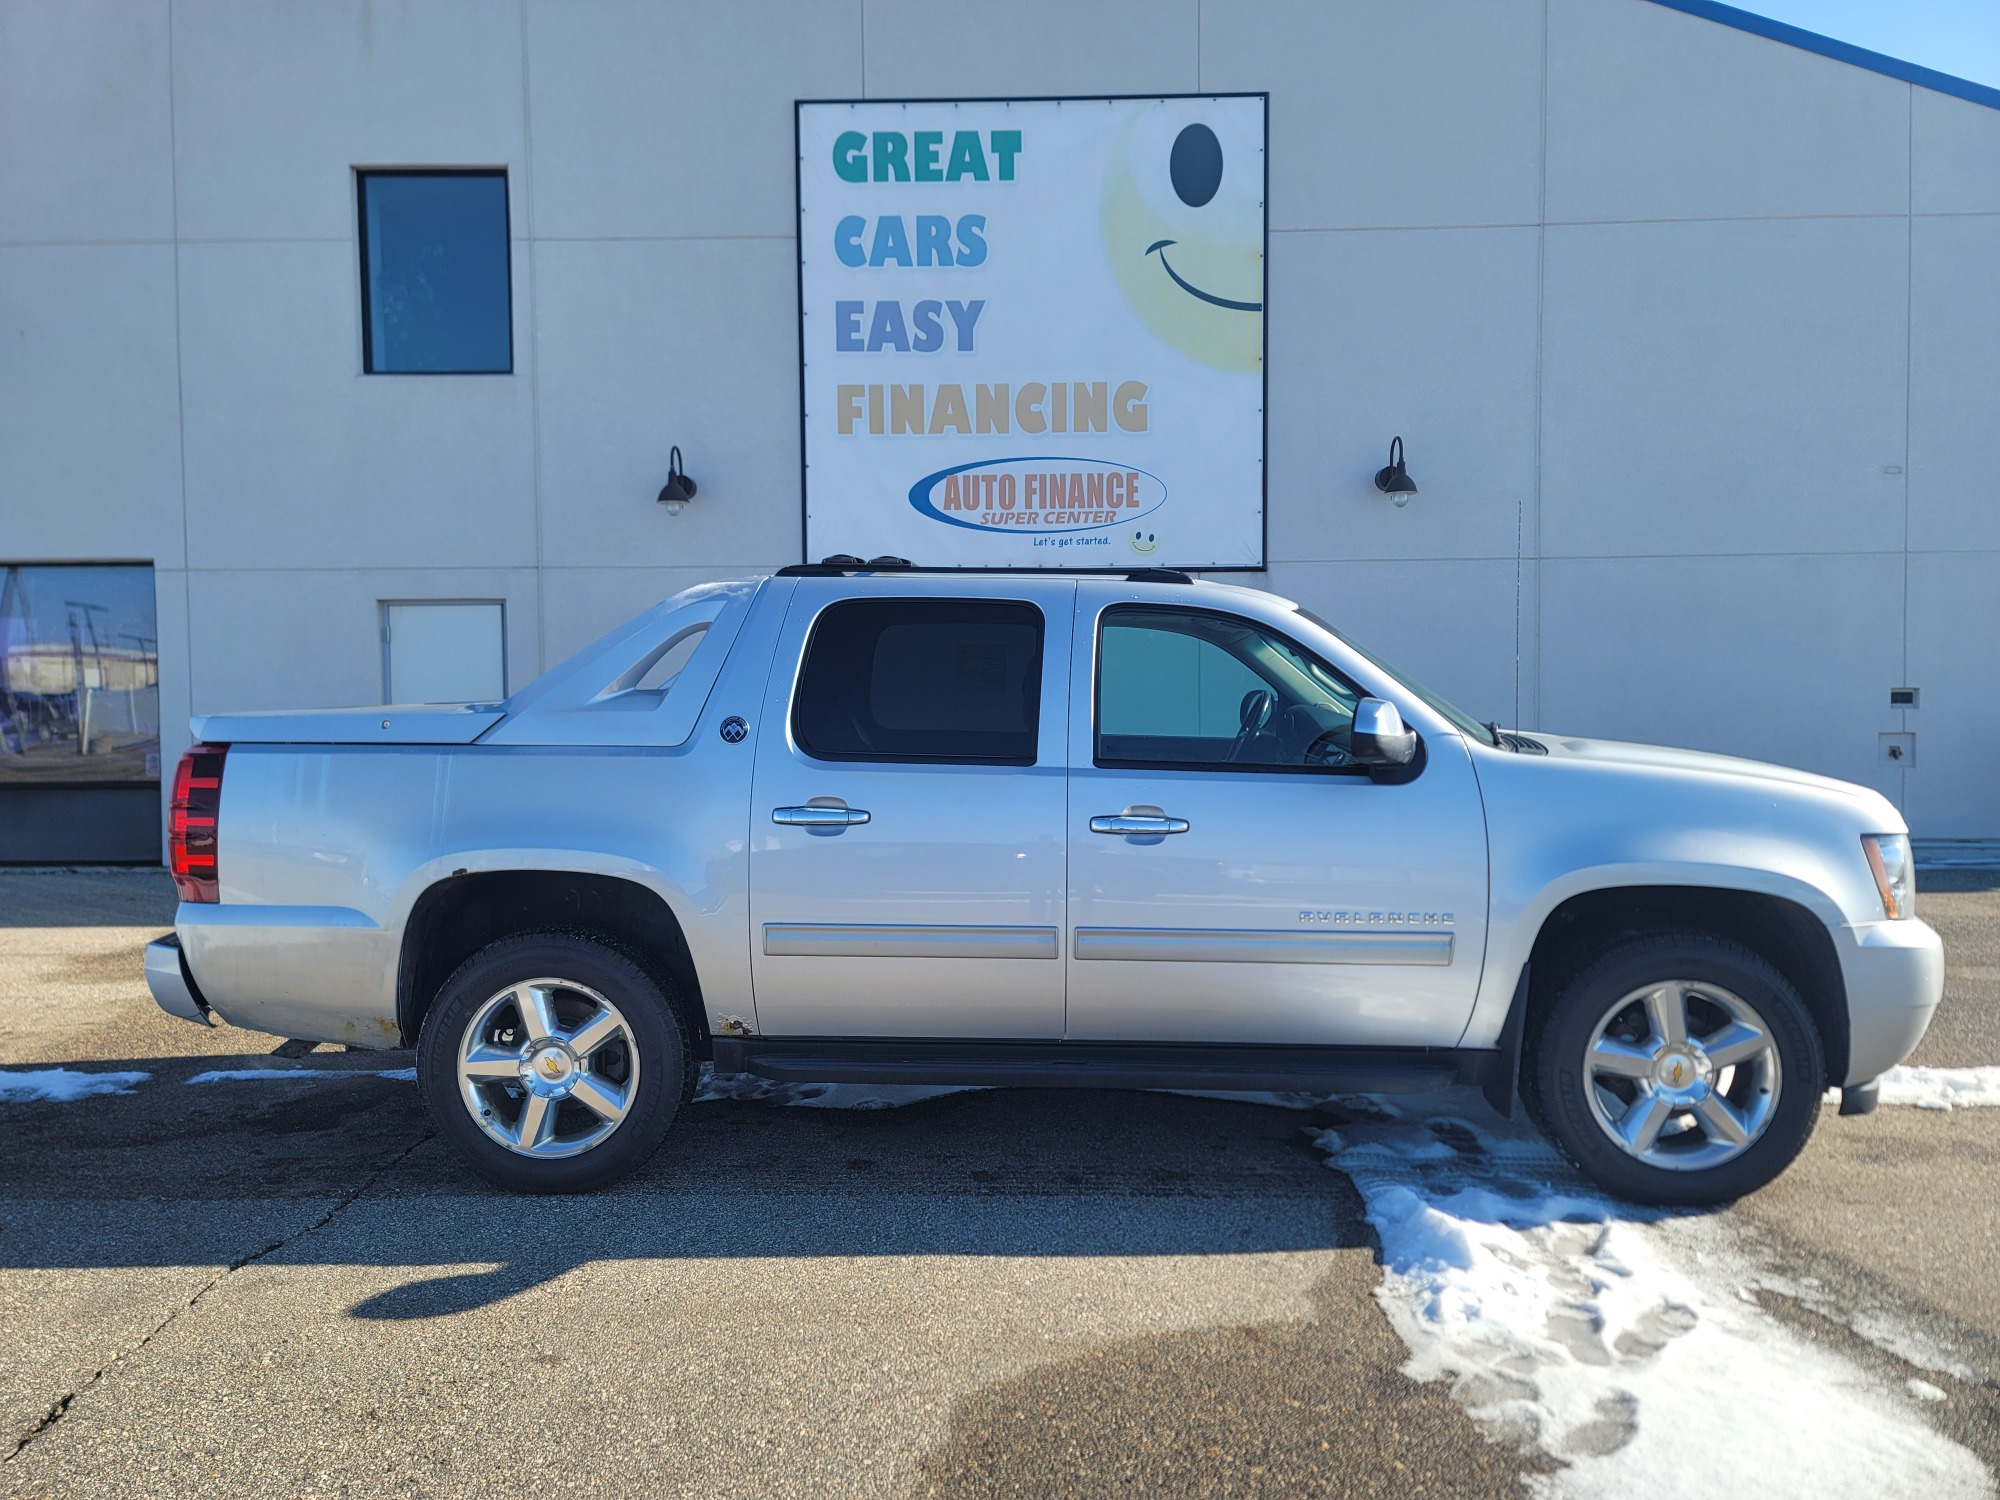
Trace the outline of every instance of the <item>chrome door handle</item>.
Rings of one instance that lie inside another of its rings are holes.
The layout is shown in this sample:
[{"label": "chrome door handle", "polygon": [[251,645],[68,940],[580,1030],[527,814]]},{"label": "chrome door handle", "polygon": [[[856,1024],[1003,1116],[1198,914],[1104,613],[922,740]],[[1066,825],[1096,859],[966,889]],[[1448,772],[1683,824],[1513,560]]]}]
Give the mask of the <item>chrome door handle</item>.
[{"label": "chrome door handle", "polygon": [[1186,819],[1165,816],[1121,814],[1092,816],[1089,821],[1090,832],[1117,835],[1160,835],[1186,833],[1191,826]]},{"label": "chrome door handle", "polygon": [[816,828],[853,826],[870,823],[872,815],[866,810],[836,806],[808,805],[775,808],[772,813],[772,820],[775,824]]}]

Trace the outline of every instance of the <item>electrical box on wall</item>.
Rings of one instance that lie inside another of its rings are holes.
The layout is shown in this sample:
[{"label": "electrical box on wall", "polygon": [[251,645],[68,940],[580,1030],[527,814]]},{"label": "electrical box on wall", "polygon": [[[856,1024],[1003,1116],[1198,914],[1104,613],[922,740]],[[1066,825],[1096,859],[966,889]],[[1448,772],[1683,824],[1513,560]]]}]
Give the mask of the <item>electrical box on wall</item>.
[{"label": "electrical box on wall", "polygon": [[1915,734],[1911,732],[1883,732],[1878,737],[1878,767],[1906,768],[1915,766]]}]

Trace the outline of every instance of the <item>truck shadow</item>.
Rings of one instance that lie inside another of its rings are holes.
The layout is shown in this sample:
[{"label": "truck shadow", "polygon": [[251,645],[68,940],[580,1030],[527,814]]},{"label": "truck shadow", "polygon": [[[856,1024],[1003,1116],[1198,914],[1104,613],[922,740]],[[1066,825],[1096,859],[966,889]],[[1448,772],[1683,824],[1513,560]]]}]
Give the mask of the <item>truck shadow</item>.
[{"label": "truck shadow", "polygon": [[[258,1263],[440,1270],[363,1297],[350,1311],[373,1321],[433,1318],[489,1306],[594,1261],[883,1256],[1146,1256],[1242,1254],[1371,1246],[1358,1197],[1309,1140],[1337,1115],[1167,1094],[1062,1090],[966,1092],[883,1110],[800,1109],[769,1101],[715,1100],[687,1105],[661,1152],[634,1178],[589,1197],[521,1198],[486,1187],[434,1138],[411,1083],[391,1076],[404,1054],[309,1058],[310,1076],[287,1076],[268,1058],[91,1062],[90,1071],[139,1070],[153,1075],[129,1092],[59,1103],[0,1103],[0,1124],[11,1144],[0,1192],[0,1267],[46,1269]],[[254,1066],[272,1077],[190,1085],[187,1079],[215,1067]]]}]

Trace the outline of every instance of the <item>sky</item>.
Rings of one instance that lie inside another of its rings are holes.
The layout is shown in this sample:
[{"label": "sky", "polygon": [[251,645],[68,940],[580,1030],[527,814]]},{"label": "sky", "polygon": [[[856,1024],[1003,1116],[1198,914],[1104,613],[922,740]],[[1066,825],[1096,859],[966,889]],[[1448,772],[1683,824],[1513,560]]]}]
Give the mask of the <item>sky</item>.
[{"label": "sky", "polygon": [[2000,87],[2000,0],[1732,0],[1740,8],[1884,54],[1990,86]]}]

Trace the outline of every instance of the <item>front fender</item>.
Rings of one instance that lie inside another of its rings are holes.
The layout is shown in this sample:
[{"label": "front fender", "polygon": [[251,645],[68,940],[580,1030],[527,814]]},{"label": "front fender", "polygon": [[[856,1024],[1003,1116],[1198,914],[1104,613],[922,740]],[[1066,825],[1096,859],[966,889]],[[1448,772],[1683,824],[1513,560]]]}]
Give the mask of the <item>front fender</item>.
[{"label": "front fender", "polygon": [[1671,887],[1740,892],[1781,898],[1806,909],[1832,930],[1845,921],[1840,904],[1831,891],[1795,874],[1736,863],[1654,860],[1610,862],[1567,871],[1525,891],[1493,889],[1488,962],[1461,1047],[1492,1047],[1506,1021],[1523,970],[1550,916],[1568,900],[1585,894],[1641,887]]},{"label": "front fender", "polygon": [[1489,959],[1462,1044],[1489,1045],[1499,1034],[1521,972],[1550,914],[1566,901],[1589,892],[1648,886],[1743,892],[1793,902],[1831,930],[1882,915],[1860,837],[1901,827],[1892,807],[1868,789],[1719,757],[1551,738],[1549,754],[1539,756],[1473,747],[1488,822],[1491,877]]}]

